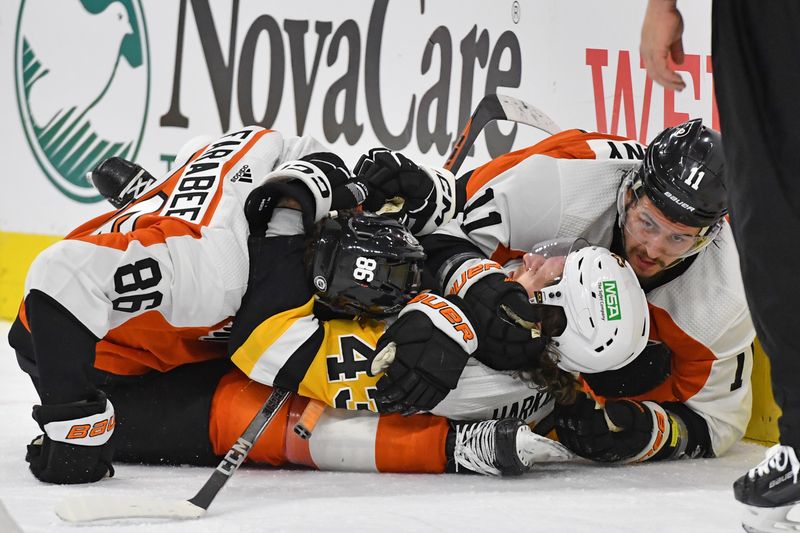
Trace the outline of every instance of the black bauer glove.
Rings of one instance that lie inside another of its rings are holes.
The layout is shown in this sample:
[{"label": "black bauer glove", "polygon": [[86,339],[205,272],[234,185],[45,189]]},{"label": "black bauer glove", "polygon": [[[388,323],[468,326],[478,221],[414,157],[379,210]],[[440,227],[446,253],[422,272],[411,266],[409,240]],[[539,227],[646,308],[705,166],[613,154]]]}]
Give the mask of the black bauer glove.
[{"label": "black bauer glove", "polygon": [[384,374],[377,383],[376,400],[379,412],[386,413],[401,412],[406,414],[433,409],[456,385],[470,356],[477,347],[477,341],[473,327],[465,312],[463,303],[458,297],[450,296],[446,298],[429,293],[422,293],[409,302],[402,310],[397,321],[389,327],[379,340],[371,367],[371,375]]},{"label": "black bauer glove", "polygon": [[558,307],[530,303],[524,288],[518,283],[507,279],[499,264],[492,261],[474,259],[465,262],[451,278],[449,292],[463,297],[474,316],[479,342],[475,358],[492,369],[501,370],[521,370],[537,364],[540,355],[547,347],[548,337],[536,334],[536,326],[552,313],[564,314]]},{"label": "black bauer glove", "polygon": [[628,463],[681,457],[685,449],[686,428],[681,419],[655,402],[646,401],[620,400],[607,401],[603,409],[592,399],[582,393],[573,405],[556,405],[555,412],[556,431],[560,442],[579,456],[599,462],[623,462]]},{"label": "black bauer glove", "polygon": [[367,154],[363,154],[354,168],[355,174],[367,184],[369,195],[364,207],[370,211],[377,212],[395,218],[403,224],[416,236],[427,235],[440,226],[450,221],[455,213],[456,204],[455,179],[448,170],[418,165],[400,153],[383,148],[373,148]]},{"label": "black bauer glove", "polygon": [[264,179],[264,183],[252,191],[245,202],[245,214],[252,235],[262,235],[267,228],[273,212],[280,199],[287,196],[295,198],[301,204],[305,232],[310,234],[314,224],[327,216],[328,212],[355,208],[365,201],[367,194],[367,188],[362,179],[354,177],[341,159],[337,155],[327,152],[319,152],[307,155],[298,160],[286,162],[270,173]]},{"label": "black bauer glove", "polygon": [[36,438],[27,448],[26,460],[34,476],[41,481],[57,484],[74,484],[94,482],[114,474],[112,463],[113,449],[110,439],[113,433],[115,422],[113,407],[103,392],[99,392],[97,398],[65,404],[34,406],[33,417],[45,433]]}]

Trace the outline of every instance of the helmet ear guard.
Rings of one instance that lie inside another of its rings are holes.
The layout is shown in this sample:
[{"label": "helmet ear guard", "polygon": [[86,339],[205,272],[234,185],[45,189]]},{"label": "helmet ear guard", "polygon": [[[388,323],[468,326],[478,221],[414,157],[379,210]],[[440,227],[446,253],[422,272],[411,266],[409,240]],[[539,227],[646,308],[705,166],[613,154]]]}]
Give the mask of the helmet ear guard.
[{"label": "helmet ear guard", "polygon": [[333,273],[333,268],[336,263],[336,253],[338,249],[338,245],[342,232],[341,225],[332,218],[328,218],[323,221],[319,239],[316,244],[311,272],[312,282],[316,290],[324,293],[327,291],[331,277]]}]

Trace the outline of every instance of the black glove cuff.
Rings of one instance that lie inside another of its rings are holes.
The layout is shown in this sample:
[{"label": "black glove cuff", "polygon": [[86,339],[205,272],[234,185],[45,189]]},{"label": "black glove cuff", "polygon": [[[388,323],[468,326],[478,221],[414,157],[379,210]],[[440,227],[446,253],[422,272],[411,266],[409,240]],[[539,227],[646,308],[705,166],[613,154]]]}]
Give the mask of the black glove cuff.
[{"label": "black glove cuff", "polygon": [[102,391],[98,390],[95,396],[88,399],[64,404],[38,405],[33,406],[32,417],[44,431],[44,425],[51,422],[77,419],[105,412],[107,405],[107,395]]},{"label": "black glove cuff", "polygon": [[679,402],[665,402],[660,404],[671,416],[679,419],[685,429],[685,434],[683,437],[686,443],[682,452],[684,456],[692,458],[703,457],[714,457],[715,455],[712,448],[708,425],[704,418],[696,412],[684,404]]},{"label": "black glove cuff", "polygon": [[638,396],[655,388],[666,380],[671,374],[671,351],[665,344],[658,342],[650,342],[641,353],[629,364],[619,369],[595,373],[582,373],[581,376],[591,388],[595,394],[609,398],[617,398]]},{"label": "black glove cuff", "polygon": [[301,205],[303,223],[306,234],[312,234],[314,225],[315,203],[312,194],[305,185],[297,181],[280,181],[276,180],[267,183],[253,190],[246,200],[244,209],[251,235],[256,236],[263,236],[267,229],[274,210],[280,200],[285,197],[294,198]]}]

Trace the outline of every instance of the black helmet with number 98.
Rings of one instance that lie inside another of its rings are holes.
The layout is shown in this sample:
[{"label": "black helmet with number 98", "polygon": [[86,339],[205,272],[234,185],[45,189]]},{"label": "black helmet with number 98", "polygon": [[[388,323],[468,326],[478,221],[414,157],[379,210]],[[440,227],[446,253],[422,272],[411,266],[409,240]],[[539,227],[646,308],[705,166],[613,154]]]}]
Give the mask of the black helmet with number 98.
[{"label": "black helmet with number 98", "polygon": [[323,224],[321,235],[316,245],[312,266],[312,282],[317,290],[320,301],[334,310],[359,316],[380,317],[398,313],[406,303],[420,291],[421,275],[425,254],[417,239],[400,223],[387,217],[366,213],[352,216],[340,216],[328,219]]}]

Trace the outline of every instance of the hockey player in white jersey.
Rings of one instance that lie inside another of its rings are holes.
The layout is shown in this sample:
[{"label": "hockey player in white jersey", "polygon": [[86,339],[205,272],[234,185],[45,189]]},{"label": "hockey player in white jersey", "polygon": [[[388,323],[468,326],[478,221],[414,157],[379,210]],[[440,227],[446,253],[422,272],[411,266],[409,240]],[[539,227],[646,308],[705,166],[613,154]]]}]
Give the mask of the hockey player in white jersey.
[{"label": "hockey player in white jersey", "polygon": [[[8,336],[22,368],[30,375],[42,401],[32,414],[45,433],[28,446],[27,460],[35,477],[53,483],[77,483],[97,480],[112,472],[111,462],[114,430],[118,417],[100,386],[126,377],[133,379],[153,371],[165,372],[183,365],[227,357],[224,343],[214,342],[225,335],[247,289],[249,258],[247,240],[249,231],[244,212],[245,200],[268,174],[302,172],[317,186],[317,208],[321,211],[355,207],[366,198],[366,187],[352,175],[337,156],[322,152],[322,146],[310,137],[286,138],[279,133],[258,127],[244,127],[194,150],[179,168],[156,181],[142,172],[124,187],[114,186],[105,192],[118,199],[121,209],[90,220],[38,256],[27,274],[24,302]],[[282,164],[295,160],[293,172]]]},{"label": "hockey player in white jersey", "polygon": [[560,237],[584,237],[627,258],[645,290],[651,314],[650,345],[634,363],[615,371],[581,375],[585,394],[575,404],[556,406],[556,426],[559,439],[578,454],[593,460],[626,462],[685,457],[710,457],[722,454],[744,434],[750,414],[753,329],[742,286],[736,251],[727,221],[721,136],[696,119],[661,132],[647,148],[633,141],[610,135],[568,129],[531,147],[502,156],[459,178],[459,215],[422,241],[429,258],[425,269],[437,276],[427,282],[445,293],[458,294],[477,311],[476,328],[482,342],[474,356],[489,367],[503,369],[526,357],[525,331],[497,318],[504,305],[513,308],[521,300],[516,287],[502,282],[504,277],[492,273],[492,266],[509,264],[539,241]]},{"label": "hockey player in white jersey", "polygon": [[[416,239],[398,222],[369,214],[339,216],[321,225],[319,238],[305,238],[298,211],[277,208],[268,225],[258,219],[251,227],[251,270],[248,291],[234,321],[229,349],[239,370],[228,372],[215,387],[183,387],[178,372],[111,397],[130,412],[186,402],[212,405],[207,419],[195,418],[194,425],[203,428],[214,454],[224,454],[268,397],[272,385],[298,392],[277,414],[249,455],[249,460],[278,466],[292,462],[321,469],[391,472],[465,472],[499,475],[521,474],[539,460],[564,460],[571,455],[556,443],[531,433],[525,422],[537,423],[552,406],[545,398],[552,383],[535,378],[541,389],[509,372],[493,371],[468,358],[477,343],[470,322],[471,313],[459,298],[422,293],[405,305],[419,287],[419,271],[424,255]],[[624,365],[644,348],[648,326],[646,300],[630,267],[604,249],[589,247],[570,253],[562,280],[541,291],[555,276],[531,256],[513,277],[565,319],[549,341],[528,338],[545,354],[553,347],[563,355],[562,366],[601,369]],[[207,455],[191,457],[189,451],[202,449],[200,443],[165,435],[155,456],[142,438],[121,427],[126,446],[125,461],[213,462]],[[291,430],[311,397],[333,408],[324,411],[311,440],[302,440]],[[590,295],[605,283],[615,287],[613,303]],[[443,415],[400,416],[411,408],[408,399],[414,399],[414,407]],[[560,277],[566,259],[562,257],[553,273]],[[464,364],[474,370],[461,379]],[[281,256],[280,263],[258,260]],[[564,383],[574,392],[574,379]],[[514,403],[523,408],[506,411]],[[599,353],[596,347],[612,343]]]}]

